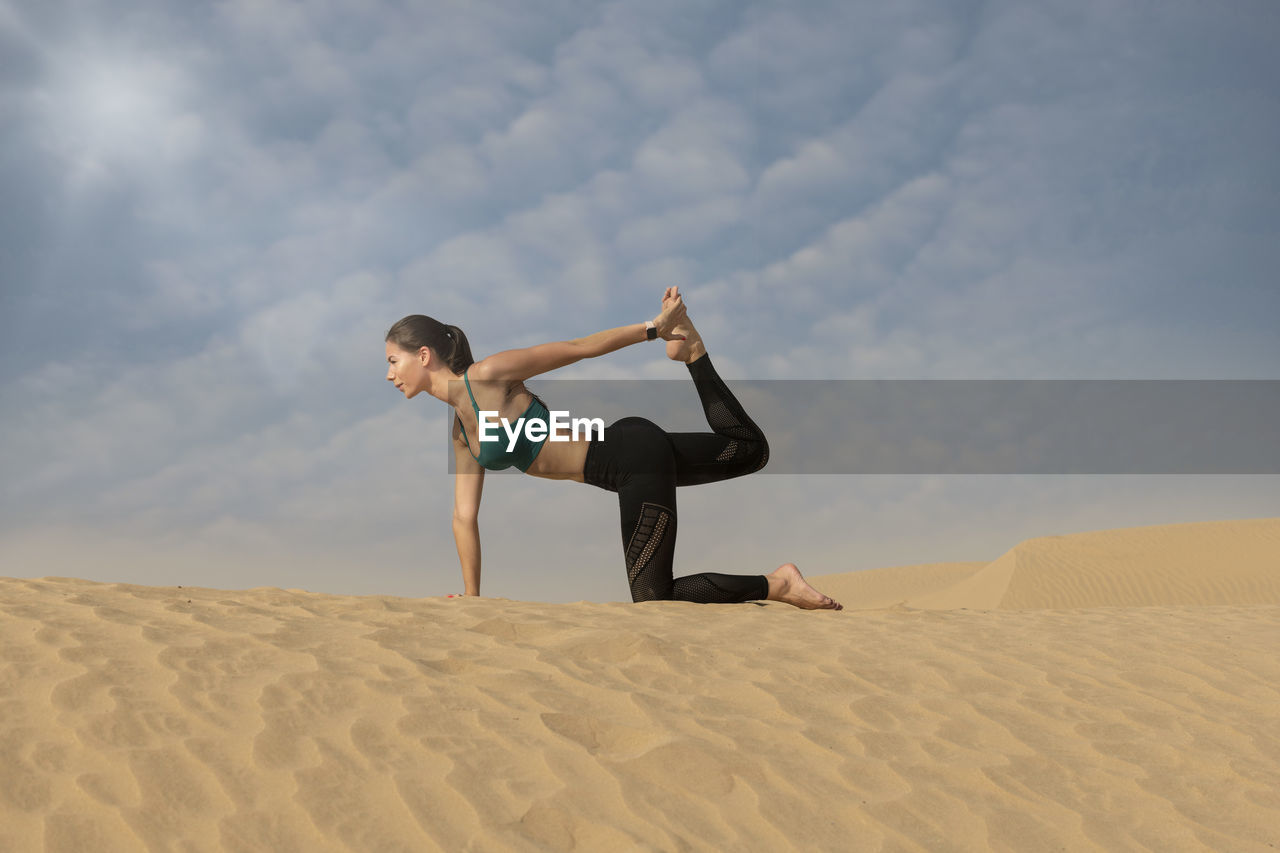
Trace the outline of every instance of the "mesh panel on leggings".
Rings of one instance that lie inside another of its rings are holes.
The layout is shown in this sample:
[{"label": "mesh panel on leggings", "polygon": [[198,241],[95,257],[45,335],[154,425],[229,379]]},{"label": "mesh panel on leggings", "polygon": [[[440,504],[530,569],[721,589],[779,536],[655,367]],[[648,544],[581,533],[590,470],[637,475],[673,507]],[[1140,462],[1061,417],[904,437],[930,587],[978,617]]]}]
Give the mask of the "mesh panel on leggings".
[{"label": "mesh panel on leggings", "polygon": [[758,429],[744,424],[732,412],[722,400],[714,400],[704,409],[709,424],[716,433],[730,437],[748,440],[759,439],[761,435]]},{"label": "mesh panel on leggings", "polygon": [[671,514],[670,510],[658,504],[646,502],[641,505],[641,512],[627,547],[626,562],[629,582],[634,594],[637,578],[649,563],[655,551],[661,545]]},{"label": "mesh panel on leggings", "polygon": [[766,577],[759,575],[744,576],[713,573],[703,573],[679,578],[674,581],[672,596],[674,600],[687,601],[697,603],[737,603],[766,599],[768,594],[768,583]]}]

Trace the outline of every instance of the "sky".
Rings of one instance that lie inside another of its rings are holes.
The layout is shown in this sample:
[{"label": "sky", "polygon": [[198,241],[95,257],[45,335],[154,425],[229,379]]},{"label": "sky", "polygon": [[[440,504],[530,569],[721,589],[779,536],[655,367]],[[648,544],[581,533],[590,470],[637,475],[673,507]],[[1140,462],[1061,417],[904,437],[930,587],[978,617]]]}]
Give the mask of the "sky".
[{"label": "sky", "polygon": [[[667,286],[677,285],[727,381],[818,379],[1280,379],[1280,91],[1280,6],[1271,1],[815,2],[236,0],[198,4],[149,0],[0,1],[0,573],[151,584],[423,596],[461,592],[445,441],[447,407],[424,394],[408,403],[385,379],[384,333],[403,314],[425,313],[465,329],[477,356],[651,319]],[[768,470],[744,479],[681,490],[676,574],[705,570],[758,573],[792,560],[810,575],[934,561],[993,559],[1028,537],[1149,524],[1280,515],[1278,475],[802,475]],[[628,599],[614,496],[581,484],[492,475],[481,508],[485,595],[543,601]],[[555,379],[683,379],[657,345],[639,345],[557,371]]]}]

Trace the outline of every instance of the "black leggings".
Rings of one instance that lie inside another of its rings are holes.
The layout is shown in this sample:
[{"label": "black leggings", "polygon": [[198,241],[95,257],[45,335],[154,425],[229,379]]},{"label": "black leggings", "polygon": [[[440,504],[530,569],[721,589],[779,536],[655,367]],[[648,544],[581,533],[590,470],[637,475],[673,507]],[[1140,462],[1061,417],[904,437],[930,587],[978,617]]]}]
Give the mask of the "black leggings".
[{"label": "black leggings", "polygon": [[647,419],[628,416],[605,428],[604,439],[590,443],[584,466],[584,482],[618,493],[621,516],[621,532],[627,572],[633,601],[678,600],[705,603],[743,602],[768,598],[768,581],[763,575],[732,575],[707,572],[673,579],[673,557],[677,530],[676,488],[732,478],[757,471],[768,462],[768,441],[716,373],[709,356],[704,355],[688,366],[713,433],[668,433]]}]

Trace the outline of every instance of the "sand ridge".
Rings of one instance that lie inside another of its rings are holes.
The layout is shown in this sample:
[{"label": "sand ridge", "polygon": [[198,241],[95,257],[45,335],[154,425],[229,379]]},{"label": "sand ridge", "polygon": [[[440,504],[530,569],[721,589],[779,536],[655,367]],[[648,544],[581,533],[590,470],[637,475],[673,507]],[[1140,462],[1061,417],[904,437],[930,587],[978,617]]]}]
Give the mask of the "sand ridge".
[{"label": "sand ridge", "polygon": [[[934,850],[1033,849],[1272,850],[1280,841],[1280,606],[1275,603],[926,610],[891,604],[880,610],[808,613],[781,605],[543,604],[490,599],[412,599],[337,596],[271,589],[240,591],[146,587],[51,578],[0,582],[0,850]],[[903,584],[922,596],[977,576],[984,566],[937,566],[905,572]],[[1268,589],[1233,575],[1231,590]]]},{"label": "sand ridge", "polygon": [[849,607],[867,609],[902,606],[925,609],[1055,609],[1173,605],[1280,604],[1280,519],[1255,519],[1239,521],[1185,523],[1041,537],[1024,541],[991,562],[938,563],[811,577],[812,582]]}]

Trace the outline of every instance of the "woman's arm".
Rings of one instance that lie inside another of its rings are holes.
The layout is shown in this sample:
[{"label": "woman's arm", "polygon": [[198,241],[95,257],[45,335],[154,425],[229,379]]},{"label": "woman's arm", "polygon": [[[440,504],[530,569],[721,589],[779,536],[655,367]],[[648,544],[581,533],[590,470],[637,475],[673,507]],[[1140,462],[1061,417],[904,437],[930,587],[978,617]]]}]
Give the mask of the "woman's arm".
[{"label": "woman's arm", "polygon": [[[629,345],[647,340],[646,324],[636,323],[595,333],[586,337],[496,353],[474,364],[473,375],[482,380],[521,380],[571,364],[585,358],[596,357],[615,351]],[[653,320],[659,337],[665,340],[682,339],[673,331],[685,317],[685,308],[682,300],[678,295],[664,303],[663,311]]]},{"label": "woman's arm", "polygon": [[481,550],[478,524],[476,520],[466,521],[455,518],[453,522],[453,532],[462,570],[465,596],[480,596]]},{"label": "woman's arm", "polygon": [[469,596],[480,595],[481,552],[478,517],[484,479],[484,468],[477,464],[462,436],[456,416],[453,427],[455,459],[455,488],[452,527],[461,565],[465,594]]}]

